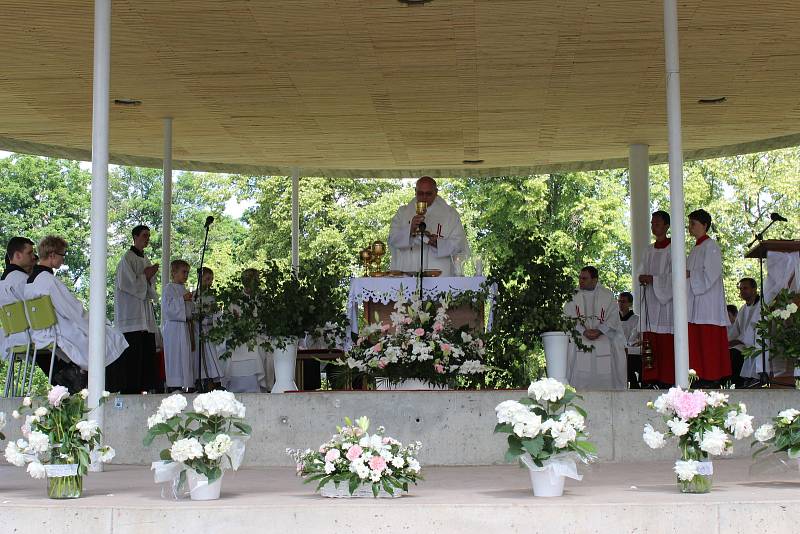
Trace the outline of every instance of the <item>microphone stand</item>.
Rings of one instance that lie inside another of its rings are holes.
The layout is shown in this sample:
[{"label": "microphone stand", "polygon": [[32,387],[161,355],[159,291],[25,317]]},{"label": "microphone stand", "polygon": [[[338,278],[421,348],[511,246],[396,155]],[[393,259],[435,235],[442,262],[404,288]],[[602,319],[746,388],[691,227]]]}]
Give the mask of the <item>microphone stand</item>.
[{"label": "microphone stand", "polygon": [[[767,371],[766,360],[766,340],[762,337],[760,340],[761,351],[762,369],[759,373],[759,378],[757,383],[751,387],[762,387],[771,385],[772,381]],[[754,239],[746,246],[749,250],[756,242],[761,243],[767,230],[777,221],[774,218],[762,231],[756,234]],[[764,289],[763,256],[759,256],[759,280],[762,296]],[[766,303],[763,297],[759,299],[760,305],[760,317],[764,318],[766,310]]]},{"label": "microphone stand", "polygon": [[420,235],[420,265],[418,275],[418,297],[420,301],[422,300],[424,263],[424,241],[426,226],[426,222],[421,222],[418,226],[418,231]]},{"label": "microphone stand", "polygon": [[[195,299],[198,304],[198,311],[197,315],[198,319],[198,371],[199,375],[196,381],[196,391],[199,393],[207,392],[209,379],[207,365],[205,359],[205,344],[203,323],[205,318],[205,312],[203,298],[203,289],[202,278],[204,263],[204,258],[207,247],[210,226],[214,218],[209,216],[206,220],[204,241],[201,253],[200,267],[198,269],[198,279]],[[205,371],[205,380],[203,377]]]}]

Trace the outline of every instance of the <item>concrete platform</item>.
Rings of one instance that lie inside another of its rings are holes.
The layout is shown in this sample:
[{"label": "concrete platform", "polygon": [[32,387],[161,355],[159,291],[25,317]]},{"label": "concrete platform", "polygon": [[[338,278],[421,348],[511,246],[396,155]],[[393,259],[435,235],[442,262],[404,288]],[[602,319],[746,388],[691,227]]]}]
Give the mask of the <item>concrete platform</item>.
[{"label": "concrete platform", "polygon": [[225,476],[221,500],[204,502],[163,500],[149,470],[141,466],[112,466],[102,473],[91,473],[85,480],[85,497],[70,501],[47,500],[44,481],[31,480],[22,469],[0,466],[0,531],[4,534],[80,533],[99,534],[223,533],[426,533],[447,534],[538,533],[683,533],[726,534],[759,532],[796,533],[800,528],[800,477],[798,472],[784,472],[777,481],[749,477],[750,460],[740,459],[715,460],[714,491],[705,495],[680,495],[671,472],[672,462],[595,464],[581,482],[569,480],[562,498],[533,498],[527,471],[513,465],[474,467],[422,467],[426,480],[412,488],[409,496],[393,500],[351,499],[326,499],[312,494],[313,487],[301,483],[291,468],[247,468]]}]

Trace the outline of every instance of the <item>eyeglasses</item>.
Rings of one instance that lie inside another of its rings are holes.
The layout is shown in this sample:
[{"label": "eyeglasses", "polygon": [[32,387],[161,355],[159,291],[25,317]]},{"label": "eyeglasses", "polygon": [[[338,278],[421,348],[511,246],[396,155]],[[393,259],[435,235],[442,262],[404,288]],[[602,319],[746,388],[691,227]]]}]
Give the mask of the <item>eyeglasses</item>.
[{"label": "eyeglasses", "polygon": [[65,257],[67,253],[66,251],[62,253],[60,252],[55,252],[53,253],[62,257]]}]

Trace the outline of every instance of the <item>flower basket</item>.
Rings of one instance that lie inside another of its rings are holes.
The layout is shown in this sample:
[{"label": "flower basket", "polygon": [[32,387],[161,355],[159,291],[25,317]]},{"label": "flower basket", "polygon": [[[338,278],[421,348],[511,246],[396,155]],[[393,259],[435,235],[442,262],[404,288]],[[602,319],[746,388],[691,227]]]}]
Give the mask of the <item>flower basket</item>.
[{"label": "flower basket", "polygon": [[585,426],[586,412],[572,401],[581,398],[574,389],[553,378],[546,378],[530,384],[527,397],[517,401],[510,400],[502,402],[495,408],[498,421],[494,432],[509,434],[507,439],[509,447],[506,453],[506,461],[518,460],[529,470],[534,497],[554,497],[563,495],[565,478],[582,479],[577,470],[576,460],[586,463],[594,459],[596,447],[586,439]]},{"label": "flower basket", "polygon": [[54,499],[71,499],[78,498],[82,495],[83,483],[83,477],[78,472],[79,464],[54,464],[54,465],[44,465],[47,481],[48,497]]},{"label": "flower basket", "polygon": [[345,427],[337,427],[337,433],[316,450],[287,449],[287,453],[296,461],[297,475],[303,477],[305,483],[317,483],[316,489],[323,497],[340,498],[355,498],[364,497],[381,498],[398,497],[408,490],[409,485],[423,478],[419,475],[421,468],[416,456],[421,445],[418,441],[405,446],[397,440],[384,435],[384,427],[379,427],[375,433],[369,434],[369,419],[361,416],[354,424],[349,418],[345,418]]}]

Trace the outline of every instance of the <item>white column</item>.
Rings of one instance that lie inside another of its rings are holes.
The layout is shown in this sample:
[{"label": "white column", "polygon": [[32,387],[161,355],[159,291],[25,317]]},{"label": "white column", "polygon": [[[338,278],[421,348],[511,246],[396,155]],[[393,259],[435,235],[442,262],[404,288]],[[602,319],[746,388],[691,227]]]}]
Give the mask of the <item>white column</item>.
[{"label": "white column", "polygon": [[295,167],[292,171],[292,191],[291,202],[292,206],[291,237],[291,255],[292,267],[295,273],[299,273],[299,170]]},{"label": "white column", "polygon": [[[108,239],[107,230],[109,141],[109,108],[111,13],[111,0],[96,0],[94,7],[94,65],[93,88],[92,151],[90,261],[89,348],[88,374],[89,406],[95,407],[91,415],[103,430],[103,412],[98,403],[105,386],[105,343],[107,252]],[[93,470],[102,470],[102,465],[98,462]]]},{"label": "white column", "polygon": [[[162,209],[162,243],[161,274],[162,288],[170,279],[171,243],[172,190],[172,118],[164,118],[163,186]],[[162,313],[162,329],[164,321],[164,316]]]},{"label": "white column", "polygon": [[675,366],[675,383],[683,387],[688,387],[689,354],[685,242],[685,206],[683,186],[683,167],[681,129],[681,106],[678,45],[678,22],[676,0],[664,0],[664,24],[668,130],[671,225],[671,240]]},{"label": "white column", "polygon": [[640,297],[640,289],[637,270],[645,251],[649,244],[650,236],[649,173],[649,147],[645,144],[632,144],[629,148],[630,227],[631,247],[631,254],[632,292],[634,296],[634,306],[637,311]]}]

